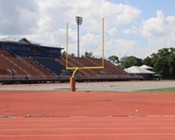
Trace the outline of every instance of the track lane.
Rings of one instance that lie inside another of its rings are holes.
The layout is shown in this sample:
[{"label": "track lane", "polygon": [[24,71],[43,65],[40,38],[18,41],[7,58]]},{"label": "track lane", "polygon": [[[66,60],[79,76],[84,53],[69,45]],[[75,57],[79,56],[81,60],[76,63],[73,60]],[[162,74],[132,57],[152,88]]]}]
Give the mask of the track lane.
[{"label": "track lane", "polygon": [[94,92],[95,93],[79,92],[74,94],[70,93],[50,92],[44,92],[40,91],[36,92],[32,91],[0,91],[0,140],[73,140],[138,140],[175,140],[175,94],[155,94],[151,93],[147,94],[139,93],[115,93],[111,92],[107,93],[103,92],[102,93]]},{"label": "track lane", "polygon": [[94,140],[98,139],[103,140],[114,139],[121,140],[130,138],[132,139],[141,140],[139,139],[145,140],[149,139],[152,140],[158,138],[162,140],[167,138],[171,140],[175,137],[175,117],[130,117],[132,118],[125,117],[121,118],[113,117],[98,117],[100,118],[92,117],[79,117],[75,118],[27,118],[29,119],[23,118],[16,118],[0,119],[0,139],[7,140],[13,139],[14,140],[29,140],[42,139],[47,140],[56,139],[73,140],[90,139]]}]

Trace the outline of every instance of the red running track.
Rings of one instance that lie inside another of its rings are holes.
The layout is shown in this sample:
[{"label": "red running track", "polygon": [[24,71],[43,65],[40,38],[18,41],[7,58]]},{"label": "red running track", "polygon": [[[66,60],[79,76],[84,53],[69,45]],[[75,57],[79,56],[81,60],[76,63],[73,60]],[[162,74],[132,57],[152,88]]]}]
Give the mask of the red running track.
[{"label": "red running track", "polygon": [[175,140],[175,94],[141,93],[115,93],[111,92],[105,93],[93,92],[79,92],[75,93],[39,91],[0,91],[0,140],[73,140]]},{"label": "red running track", "polygon": [[119,117],[121,118],[115,117],[91,117],[93,118],[85,117],[79,117],[75,118],[27,118],[29,119],[23,118],[16,118],[0,119],[0,139],[5,140],[175,140],[175,117]]}]

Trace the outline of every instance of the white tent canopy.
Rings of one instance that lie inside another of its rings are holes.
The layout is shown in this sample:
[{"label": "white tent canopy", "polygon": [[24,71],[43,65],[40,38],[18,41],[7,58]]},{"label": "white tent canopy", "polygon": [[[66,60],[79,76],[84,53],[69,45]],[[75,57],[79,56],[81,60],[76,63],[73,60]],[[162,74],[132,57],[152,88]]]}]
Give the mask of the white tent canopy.
[{"label": "white tent canopy", "polygon": [[153,67],[147,66],[148,65],[143,65],[139,67],[142,68],[149,70],[153,70]]},{"label": "white tent canopy", "polygon": [[147,69],[136,66],[131,66],[133,67],[130,67],[123,70],[130,74],[155,74],[155,72],[148,70]]}]

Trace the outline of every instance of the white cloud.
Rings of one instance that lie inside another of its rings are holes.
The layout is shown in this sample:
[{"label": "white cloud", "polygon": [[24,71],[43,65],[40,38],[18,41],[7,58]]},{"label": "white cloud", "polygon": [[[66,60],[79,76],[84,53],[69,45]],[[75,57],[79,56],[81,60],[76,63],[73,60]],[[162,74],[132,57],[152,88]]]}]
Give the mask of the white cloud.
[{"label": "white cloud", "polygon": [[[80,28],[80,45],[83,47],[80,49],[84,54],[84,51],[93,51],[97,55],[101,55],[101,19],[104,15],[105,19],[105,54],[107,57],[111,55],[116,55],[120,56],[129,55],[134,55],[140,57],[144,57],[154,52],[163,47],[170,47],[175,46],[175,16],[166,16],[161,10],[157,11],[155,17],[151,17],[147,19],[143,19],[139,18],[140,21],[136,20],[140,15],[141,11],[134,7],[126,4],[118,3],[111,2],[107,0],[73,0],[32,0],[28,1],[20,0],[0,0],[0,37],[9,36],[16,36],[27,37],[32,40],[36,42],[43,43],[60,44],[65,48],[66,36],[66,22],[69,21],[69,39],[70,51],[76,53],[77,45],[77,31],[76,27],[75,16],[83,16],[83,24]],[[142,44],[142,38],[146,39],[148,44],[144,42],[147,47],[139,46],[138,45]],[[134,38],[135,40],[128,39],[131,35],[135,35],[130,38]],[[135,38],[138,37],[138,40]]]},{"label": "white cloud", "polygon": [[161,49],[165,47],[174,47],[175,45],[175,39],[174,41],[175,35],[175,16],[165,16],[165,15],[162,10],[161,12],[160,10],[156,12],[156,16],[155,17],[151,17],[147,19],[140,22],[140,26],[133,26],[124,30],[123,31],[124,34],[128,35],[133,36],[136,38],[140,38],[141,39],[136,41],[138,41],[138,45],[135,46],[131,49],[134,49],[134,51],[132,50],[129,51],[128,54],[132,52],[134,55],[139,57],[143,58],[152,54],[152,53],[156,53],[159,49]]},{"label": "white cloud", "polygon": [[20,0],[6,1],[8,0],[1,0],[0,3],[0,19],[1,17],[0,26],[0,34],[3,35],[19,35],[32,34],[38,27],[38,16],[39,18],[38,8],[37,4],[35,0],[26,1]]},{"label": "white cloud", "polygon": [[[61,1],[63,0],[52,0],[52,3],[48,0],[43,1],[43,0],[39,0],[40,14],[42,15],[39,22],[40,28],[38,31],[38,36],[43,36],[43,34],[49,38],[52,33],[53,39],[51,40],[58,39],[53,42],[58,42],[59,45],[60,41],[62,45],[65,46],[65,34],[62,38],[63,32],[59,34],[59,32],[64,30],[66,25],[67,20],[69,23],[69,28],[70,32],[69,37],[70,38],[69,43],[72,52],[76,52],[76,27],[75,16],[83,16],[83,23],[80,29],[80,44],[88,50],[92,47],[93,48],[100,48],[95,52],[102,52],[99,50],[101,47],[101,19],[104,15],[105,19],[105,34],[108,39],[104,41],[107,43],[111,37],[115,39],[117,32],[116,25],[128,23],[133,21],[139,16],[140,12],[139,10],[135,8],[128,5],[114,3],[104,0],[96,0],[94,3],[94,0],[85,0],[87,1],[77,0],[73,1],[69,0]],[[111,51],[107,52],[106,55],[112,55],[113,51],[112,49]],[[62,39],[61,42],[58,38]]]},{"label": "white cloud", "polygon": [[164,37],[172,33],[174,34],[175,17],[173,16],[168,16],[166,17],[162,11],[157,11],[156,17],[151,18],[147,20],[143,23],[143,26],[141,30],[142,30],[141,32],[143,36],[148,37]]},{"label": "white cloud", "polygon": [[116,37],[118,31],[117,30],[114,26],[113,28],[111,28],[105,32],[111,37]]},{"label": "white cloud", "polygon": [[111,54],[112,55],[116,55],[120,57],[122,57],[126,55],[133,55],[131,54],[135,51],[134,47],[136,46],[137,42],[132,40],[120,39],[113,39],[107,42],[106,43],[105,52],[109,52],[110,50]]},{"label": "white cloud", "polygon": [[125,48],[133,46],[137,43],[135,41],[129,40],[123,38],[119,39],[116,39],[118,34],[118,25],[128,24],[134,21],[140,15],[141,11],[134,7],[125,4],[117,3],[113,3],[107,0],[84,0],[86,1],[78,0],[50,0],[32,0],[28,1],[18,0],[13,0],[9,1],[5,0],[0,0],[0,19],[1,17],[0,26],[0,36],[4,35],[11,36],[24,36],[36,42],[43,43],[53,43],[60,44],[65,48],[66,37],[66,33],[65,29],[67,20],[69,23],[69,44],[72,52],[76,52],[76,27],[75,16],[82,16],[84,19],[83,24],[80,28],[80,43],[82,46],[82,51],[89,50],[93,50],[96,55],[101,55],[101,19],[104,15],[105,19],[105,47],[108,47],[105,55],[107,56],[112,55],[116,52],[113,49],[116,45]]},{"label": "white cloud", "polygon": [[89,33],[87,34],[81,38],[81,43],[82,53],[83,55],[85,51],[92,52],[93,52],[94,55],[101,55],[101,47],[102,49],[101,45],[102,47],[101,42],[101,36],[92,34],[93,33]]},{"label": "white cloud", "polygon": [[165,35],[166,34],[167,26],[165,19],[165,17],[162,11],[157,11],[156,16],[156,17],[151,18],[145,21],[143,24],[142,32],[143,36],[149,37],[153,37],[155,36],[160,37]]},{"label": "white cloud", "polygon": [[147,52],[154,53],[152,52],[157,52],[157,50],[165,47],[173,47],[175,44],[175,39],[174,41],[175,33],[175,16],[168,16],[166,17],[162,11],[157,11],[156,16],[146,20],[141,28],[141,34],[145,37],[147,38],[148,42]]},{"label": "white cloud", "polygon": [[126,34],[138,34],[139,33],[139,29],[135,26],[132,27],[128,29],[124,29],[123,33]]},{"label": "white cloud", "polygon": [[136,42],[132,40],[118,39],[116,41],[116,45],[120,47],[131,47],[136,45]]},{"label": "white cloud", "polygon": [[106,1],[103,6],[103,10],[104,14],[105,17],[109,17],[109,23],[116,24],[121,24],[128,23],[132,21],[137,17],[140,15],[140,11],[139,10],[128,5],[121,4],[117,4],[111,3],[107,1]]}]

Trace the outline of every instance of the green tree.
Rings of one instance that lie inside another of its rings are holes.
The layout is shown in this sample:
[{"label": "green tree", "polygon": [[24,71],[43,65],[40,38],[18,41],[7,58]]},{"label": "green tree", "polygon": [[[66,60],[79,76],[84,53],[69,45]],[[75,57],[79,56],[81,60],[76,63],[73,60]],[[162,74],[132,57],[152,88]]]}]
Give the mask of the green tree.
[{"label": "green tree", "polygon": [[[66,51],[63,51],[61,54],[61,56],[66,56]],[[74,57],[75,57],[75,54],[73,53],[67,55]]]},{"label": "green tree", "polygon": [[75,54],[73,53],[71,53],[70,56],[75,57]]},{"label": "green tree", "polygon": [[66,56],[66,51],[63,51],[61,54],[61,56]]},{"label": "green tree", "polygon": [[149,56],[144,59],[143,60],[143,64],[150,66],[152,66],[151,59]]},{"label": "green tree", "polygon": [[155,72],[159,74],[164,78],[175,78],[175,49],[173,48],[164,48],[159,50],[158,51],[158,52],[151,55],[151,61],[152,65],[154,68]]},{"label": "green tree", "polygon": [[175,48],[170,48],[170,50],[171,54],[169,55],[168,62],[169,68],[170,66],[169,72],[171,77],[174,78],[175,78]]},{"label": "green tree", "polygon": [[82,54],[82,57],[89,58],[93,58],[94,57],[92,52],[87,52],[87,50],[83,56]]},{"label": "green tree", "polygon": [[121,67],[123,68],[127,68],[133,66],[140,66],[144,63],[142,63],[142,59],[138,58],[134,56],[126,56],[122,57],[120,61],[121,61]]},{"label": "green tree", "polygon": [[120,60],[119,62],[119,57],[115,55],[111,55],[113,56],[108,57],[108,60],[114,64],[119,64]]}]

